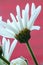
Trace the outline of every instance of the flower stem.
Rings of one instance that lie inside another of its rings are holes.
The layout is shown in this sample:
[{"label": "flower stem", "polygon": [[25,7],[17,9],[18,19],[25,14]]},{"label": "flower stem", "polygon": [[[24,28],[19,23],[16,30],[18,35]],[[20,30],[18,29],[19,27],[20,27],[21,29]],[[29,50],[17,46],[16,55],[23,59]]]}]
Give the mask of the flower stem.
[{"label": "flower stem", "polygon": [[38,65],[38,63],[36,59],[32,50],[29,43],[27,41],[26,43],[28,48],[31,54],[34,61],[36,65]]},{"label": "flower stem", "polygon": [[1,59],[9,65],[10,65],[10,62],[6,60],[3,56],[0,56]]}]

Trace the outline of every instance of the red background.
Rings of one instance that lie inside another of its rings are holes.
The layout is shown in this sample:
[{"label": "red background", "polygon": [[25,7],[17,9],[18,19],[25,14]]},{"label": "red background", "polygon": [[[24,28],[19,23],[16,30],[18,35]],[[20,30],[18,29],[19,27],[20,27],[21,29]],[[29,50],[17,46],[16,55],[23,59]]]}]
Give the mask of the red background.
[{"label": "red background", "polygon": [[[32,2],[34,2],[37,8],[38,5],[40,5],[42,6],[42,9],[35,23],[35,25],[38,25],[42,28],[38,31],[32,31],[31,33],[31,37],[30,41],[29,41],[32,48],[37,59],[39,63],[39,64],[43,63],[43,0],[0,0],[0,16],[2,16],[4,21],[6,21],[9,17],[10,19],[10,15],[9,15],[11,11],[16,17],[16,6],[19,5],[20,5],[21,9],[23,9],[25,7],[26,3],[29,3],[31,8]],[[29,64],[33,65],[31,64],[35,64],[34,63],[29,52],[28,51],[28,50],[25,44],[20,44],[19,41],[11,57],[11,61],[13,58],[21,57],[19,56],[24,56],[26,59],[27,57],[27,59],[29,63]],[[0,37],[1,40],[3,38],[1,37]],[[12,43],[12,39],[10,39],[11,41]]]}]

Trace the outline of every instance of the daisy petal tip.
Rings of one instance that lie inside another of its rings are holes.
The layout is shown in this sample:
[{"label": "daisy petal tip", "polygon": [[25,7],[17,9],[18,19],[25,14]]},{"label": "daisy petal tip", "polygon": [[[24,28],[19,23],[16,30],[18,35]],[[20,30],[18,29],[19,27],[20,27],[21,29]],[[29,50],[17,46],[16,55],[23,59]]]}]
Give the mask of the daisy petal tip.
[{"label": "daisy petal tip", "polygon": [[40,26],[31,26],[33,27],[29,29],[32,31],[33,30],[40,30]]},{"label": "daisy petal tip", "polygon": [[10,17],[11,16],[14,14],[10,13]]},{"label": "daisy petal tip", "polygon": [[40,6],[40,11],[42,7],[40,4],[39,8]]},{"label": "daisy petal tip", "polygon": [[10,21],[11,20],[7,19],[7,23],[10,23]]},{"label": "daisy petal tip", "polygon": [[39,8],[41,9],[42,6],[40,4]]},{"label": "daisy petal tip", "polygon": [[15,6],[18,8],[19,8],[19,5]]},{"label": "daisy petal tip", "polygon": [[36,30],[40,30],[40,26],[36,26]]},{"label": "daisy petal tip", "polygon": [[35,5],[33,1],[32,5]]},{"label": "daisy petal tip", "polygon": [[1,16],[0,16],[1,19],[3,17]]},{"label": "daisy petal tip", "polygon": [[40,30],[40,26],[39,27],[38,25],[37,30]]},{"label": "daisy petal tip", "polygon": [[16,7],[17,12],[20,8],[20,6],[18,4]]},{"label": "daisy petal tip", "polygon": [[35,5],[36,4],[32,3],[32,6],[35,7]]},{"label": "daisy petal tip", "polygon": [[27,3],[26,6],[29,6],[29,3]]},{"label": "daisy petal tip", "polygon": [[2,16],[0,16],[0,22],[2,20]]},{"label": "daisy petal tip", "polygon": [[39,5],[37,9],[40,11],[41,11],[41,4],[40,7]]},{"label": "daisy petal tip", "polygon": [[29,4],[27,3],[25,7],[25,9],[29,9]]},{"label": "daisy petal tip", "polygon": [[15,43],[17,43],[17,39],[15,39]]},{"label": "daisy petal tip", "polygon": [[6,40],[4,36],[2,39],[2,40]]},{"label": "daisy petal tip", "polygon": [[10,19],[7,19],[7,23],[9,20]]},{"label": "daisy petal tip", "polygon": [[33,3],[32,4],[32,5],[35,9],[35,4]]}]

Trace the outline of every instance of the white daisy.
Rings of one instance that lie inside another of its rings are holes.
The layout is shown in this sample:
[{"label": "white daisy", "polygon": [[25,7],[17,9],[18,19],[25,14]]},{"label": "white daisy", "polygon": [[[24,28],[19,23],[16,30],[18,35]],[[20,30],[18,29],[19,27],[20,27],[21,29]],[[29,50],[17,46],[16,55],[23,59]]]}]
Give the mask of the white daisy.
[{"label": "white daisy", "polygon": [[17,44],[17,40],[15,39],[12,43],[10,47],[10,40],[8,39],[7,41],[4,37],[2,40],[2,48],[4,57],[8,60],[10,60],[10,56],[11,58],[12,53],[15,48]]},{"label": "white daisy", "polygon": [[[7,41],[4,37],[2,40],[2,51],[3,51],[2,55],[6,60],[10,61],[10,57],[11,57],[13,51],[17,44],[17,40],[15,39],[12,43],[10,47],[10,40],[8,39]],[[4,62],[0,59],[0,64],[1,62],[1,61]]]},{"label": "white daisy", "polygon": [[[9,61],[10,65],[27,65],[27,63],[26,60],[24,58],[21,58],[21,57],[17,58],[10,61],[10,57],[11,57],[12,53],[17,43],[17,40],[16,39],[13,42],[10,47],[10,40],[8,39],[7,41],[5,38],[2,39],[2,51],[3,51],[2,56],[4,56],[5,59],[8,61]],[[3,60],[0,58],[0,65],[7,65],[5,62],[3,62]],[[0,50],[1,50],[1,47],[0,47]],[[9,64],[8,65],[9,65]]]},{"label": "white daisy", "polygon": [[[12,21],[11,23],[9,19],[8,18],[7,23],[2,21],[2,17],[0,17],[0,35],[4,36],[5,37],[11,38],[15,38],[19,40],[20,42],[24,42],[28,40],[30,37],[30,31],[35,30],[39,30],[40,28],[40,26],[35,26],[33,25],[41,10],[41,6],[39,6],[36,8],[34,3],[32,3],[31,10],[31,15],[29,20],[29,14],[28,16],[29,12],[29,4],[27,3],[25,7],[26,8],[22,10],[22,18],[20,14],[20,8],[18,4],[16,8],[17,15],[15,19],[15,16],[11,13],[10,12],[11,19],[12,17]],[[17,19],[16,20],[16,18],[17,18]]]}]

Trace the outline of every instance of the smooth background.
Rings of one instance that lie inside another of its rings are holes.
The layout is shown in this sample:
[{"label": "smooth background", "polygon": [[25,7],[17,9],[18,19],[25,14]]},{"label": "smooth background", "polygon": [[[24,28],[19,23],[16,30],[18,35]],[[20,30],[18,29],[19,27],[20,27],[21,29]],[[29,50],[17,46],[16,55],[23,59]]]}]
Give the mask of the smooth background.
[{"label": "smooth background", "polygon": [[[0,16],[2,16],[4,21],[6,21],[8,18],[11,19],[10,16],[10,12],[12,12],[16,17],[16,6],[19,5],[21,9],[21,10],[25,7],[26,3],[29,3],[30,5],[30,9],[33,1],[34,2],[36,6],[36,7],[40,5],[42,6],[42,9],[37,19],[36,20],[34,25],[38,25],[42,28],[38,31],[32,31],[31,34],[31,39],[29,41],[35,55],[39,63],[39,64],[43,63],[43,0],[0,0]],[[11,60],[18,57],[23,56],[26,58],[27,58],[27,59],[29,63],[29,64],[33,65],[31,64],[35,64],[34,63],[28,50],[25,44],[20,44],[20,43],[19,41],[11,57]],[[2,37],[0,35],[0,40],[2,40]],[[13,40],[14,39],[10,39],[12,43]]]}]

